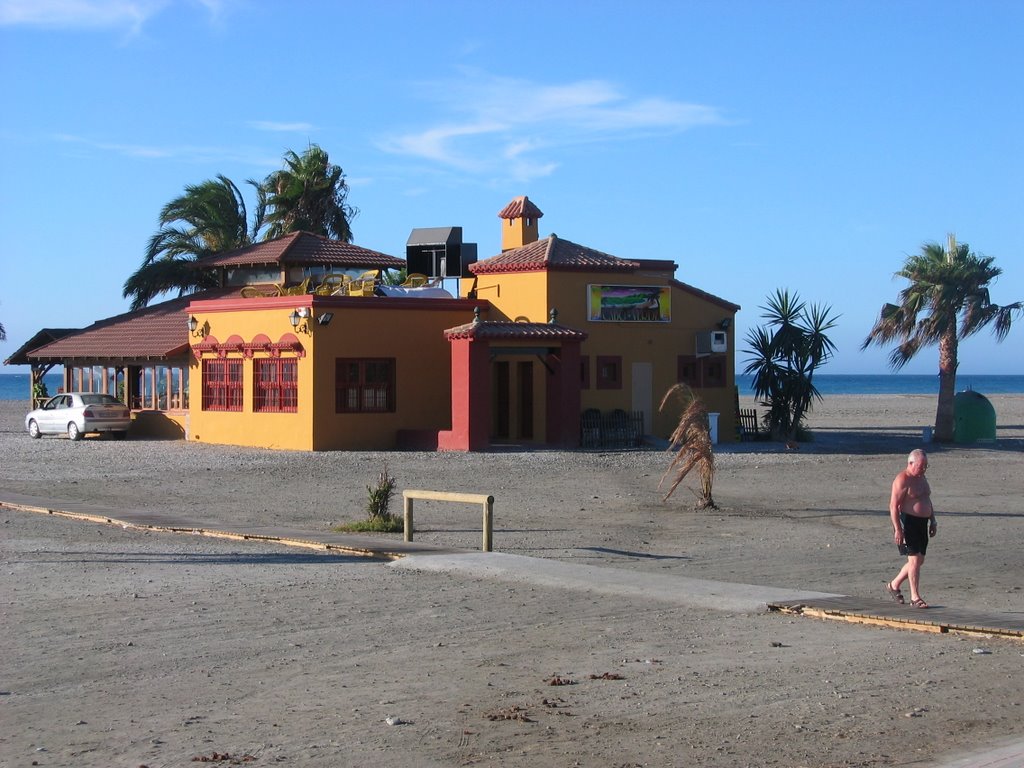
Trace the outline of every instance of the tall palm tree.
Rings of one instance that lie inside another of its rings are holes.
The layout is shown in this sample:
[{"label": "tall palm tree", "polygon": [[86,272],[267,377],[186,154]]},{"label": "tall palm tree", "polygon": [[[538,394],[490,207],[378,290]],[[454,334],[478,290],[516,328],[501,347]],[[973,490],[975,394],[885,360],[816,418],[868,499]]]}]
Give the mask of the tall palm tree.
[{"label": "tall palm tree", "polygon": [[861,348],[865,349],[872,344],[883,345],[896,341],[897,345],[890,354],[889,363],[893,370],[899,370],[924,347],[937,344],[939,348],[939,389],[934,436],[935,441],[948,442],[953,440],[955,379],[958,365],[958,343],[990,325],[997,340],[1002,341],[1010,331],[1012,318],[1024,312],[1021,301],[1001,307],[989,301],[989,284],[1002,274],[1002,270],[994,265],[994,258],[973,254],[966,243],[958,244],[951,233],[945,250],[937,243],[924,243],[919,254],[909,256],[896,276],[907,279],[910,284],[899,293],[899,304],[886,303]]},{"label": "tall palm tree", "polygon": [[820,396],[813,382],[814,373],[834,355],[835,346],[826,333],[836,325],[831,307],[817,304],[808,307],[797,294],[779,288],[768,300],[762,316],[770,325],[749,330],[746,339],[752,357],[748,359],[745,373],[754,375],[752,386],[756,395],[769,404],[769,430],[776,439],[796,440],[805,415]]},{"label": "tall palm tree", "polygon": [[300,155],[290,150],[284,155],[285,168],[269,175],[263,183],[266,204],[267,240],[295,231],[302,230],[348,242],[352,239],[350,221],[357,213],[356,209],[347,204],[348,189],[342,168],[331,163],[327,153],[315,143]]},{"label": "tall palm tree", "polygon": [[156,296],[176,289],[179,295],[216,286],[214,273],[196,268],[196,262],[202,257],[251,244],[262,226],[262,208],[258,207],[250,230],[245,202],[238,187],[227,177],[219,174],[216,179],[185,187],[185,194],[171,201],[161,210],[159,220],[161,227],[151,238],[141,267],[127,279],[123,287],[123,296],[132,298],[131,309],[136,310],[145,306]]}]

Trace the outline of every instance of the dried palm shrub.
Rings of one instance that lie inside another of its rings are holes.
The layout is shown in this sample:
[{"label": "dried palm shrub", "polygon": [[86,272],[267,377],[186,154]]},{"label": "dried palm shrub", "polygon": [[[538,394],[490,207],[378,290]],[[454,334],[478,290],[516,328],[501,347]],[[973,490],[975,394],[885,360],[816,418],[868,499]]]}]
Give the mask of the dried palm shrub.
[{"label": "dried palm shrub", "polygon": [[668,402],[681,399],[684,405],[678,424],[670,437],[669,452],[675,452],[675,456],[659,482],[659,490],[671,476],[672,481],[662,501],[667,501],[691,471],[697,470],[699,481],[699,490],[694,509],[717,509],[712,496],[712,491],[715,469],[707,407],[686,384],[679,383],[670,388],[663,398],[658,410],[664,411]]}]

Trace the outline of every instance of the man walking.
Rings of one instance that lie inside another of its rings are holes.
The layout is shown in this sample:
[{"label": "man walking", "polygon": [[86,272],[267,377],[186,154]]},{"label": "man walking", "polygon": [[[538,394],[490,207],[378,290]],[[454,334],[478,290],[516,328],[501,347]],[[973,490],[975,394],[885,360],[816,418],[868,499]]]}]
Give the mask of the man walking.
[{"label": "man walking", "polygon": [[901,554],[907,555],[907,561],[893,580],[885,585],[889,594],[897,603],[904,604],[904,599],[900,587],[905,580],[909,581],[912,605],[917,608],[929,608],[927,602],[921,597],[919,589],[919,576],[926,552],[929,538],[936,536],[937,528],[930,492],[930,487],[925,477],[928,461],[925,451],[916,448],[909,454],[907,468],[899,473],[893,481],[890,502],[890,516],[894,531],[894,540]]}]

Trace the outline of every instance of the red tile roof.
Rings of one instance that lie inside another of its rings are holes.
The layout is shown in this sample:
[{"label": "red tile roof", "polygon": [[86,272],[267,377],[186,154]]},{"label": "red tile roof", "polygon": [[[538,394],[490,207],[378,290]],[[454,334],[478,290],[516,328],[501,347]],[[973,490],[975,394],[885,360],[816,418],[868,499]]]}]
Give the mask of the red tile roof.
[{"label": "red tile roof", "polygon": [[247,247],[213,255],[199,260],[198,265],[204,267],[215,267],[270,264],[328,265],[366,269],[400,269],[406,266],[405,260],[355,245],[301,231],[288,234],[274,240],[257,243]]},{"label": "red tile roof", "polygon": [[445,331],[445,338],[450,339],[472,339],[532,341],[549,341],[571,339],[586,340],[587,333],[554,323],[513,322],[509,321],[475,321]]},{"label": "red tile roof", "polygon": [[641,262],[622,259],[560,238],[553,234],[548,237],[470,265],[469,270],[475,274],[500,273],[527,271],[595,271],[632,272],[641,267]]},{"label": "red tile roof", "polygon": [[80,329],[65,329],[43,328],[35,334],[4,361],[4,365],[29,365],[32,361],[27,358],[27,354],[33,350],[70,334],[77,333]]},{"label": "red tile roof", "polygon": [[498,214],[499,218],[508,219],[526,218],[537,219],[543,217],[543,212],[525,196],[520,196],[515,198],[502,209]]},{"label": "red tile roof", "polygon": [[214,290],[177,298],[136,311],[98,321],[89,327],[73,332],[55,341],[28,352],[25,356],[31,362],[59,362],[65,360],[127,361],[168,358],[183,354],[188,347],[189,339],[186,308],[189,302],[198,298],[215,298],[238,293],[238,288]]}]

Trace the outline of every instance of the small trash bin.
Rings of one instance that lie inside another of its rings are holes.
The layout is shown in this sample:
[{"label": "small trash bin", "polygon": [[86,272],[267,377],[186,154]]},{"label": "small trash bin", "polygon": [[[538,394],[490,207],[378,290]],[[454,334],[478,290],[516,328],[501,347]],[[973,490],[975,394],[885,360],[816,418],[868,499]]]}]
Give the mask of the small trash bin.
[{"label": "small trash bin", "polygon": [[719,412],[710,412],[708,415],[710,439],[713,445],[718,445],[718,430]]},{"label": "small trash bin", "polygon": [[957,393],[954,397],[954,432],[953,439],[955,443],[971,443],[981,440],[996,440],[996,415],[995,410],[990,401],[983,395],[972,390],[967,390]]}]

